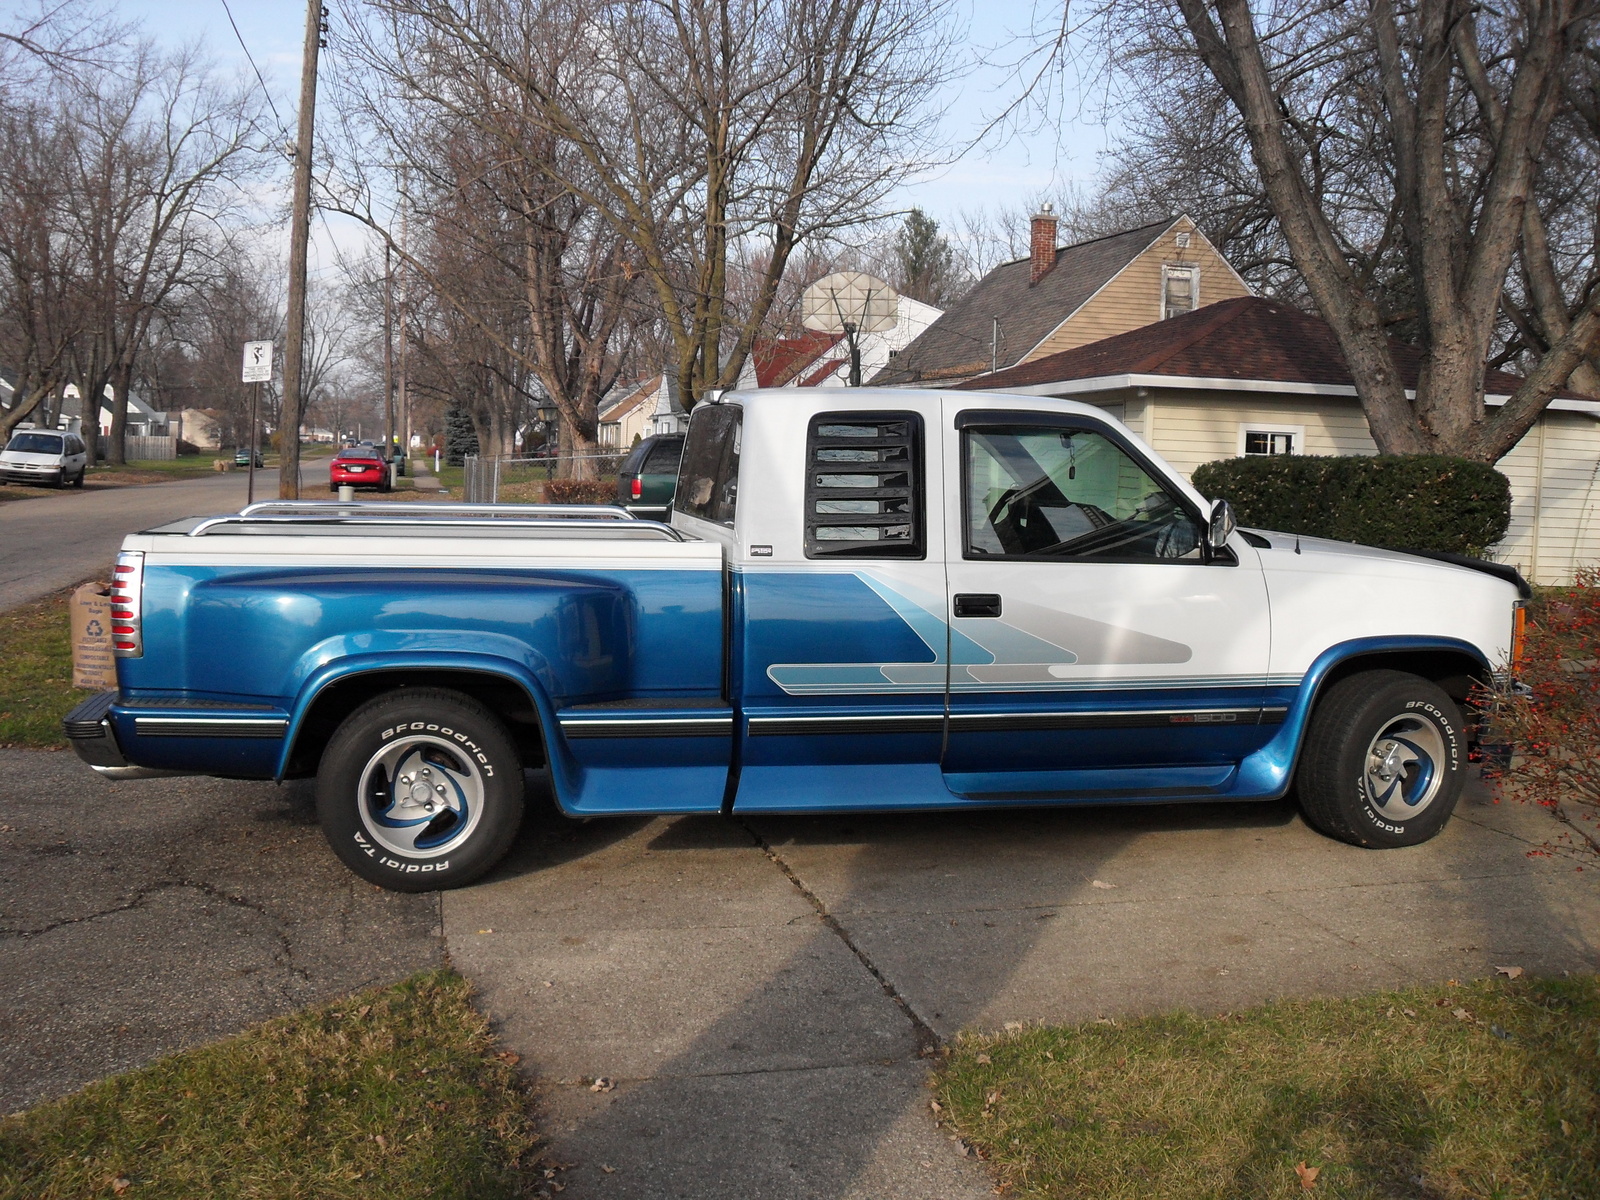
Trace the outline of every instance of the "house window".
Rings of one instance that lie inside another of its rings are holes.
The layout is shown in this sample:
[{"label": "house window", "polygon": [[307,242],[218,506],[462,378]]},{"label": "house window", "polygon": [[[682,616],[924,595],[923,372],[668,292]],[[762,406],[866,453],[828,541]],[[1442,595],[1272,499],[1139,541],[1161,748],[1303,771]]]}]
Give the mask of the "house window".
[{"label": "house window", "polygon": [[1198,307],[1198,270],[1196,266],[1165,264],[1163,268],[1162,301],[1162,318],[1166,319],[1192,311]]},{"label": "house window", "polygon": [[1240,454],[1246,456],[1289,455],[1303,452],[1304,427],[1275,425],[1251,424],[1240,426]]}]

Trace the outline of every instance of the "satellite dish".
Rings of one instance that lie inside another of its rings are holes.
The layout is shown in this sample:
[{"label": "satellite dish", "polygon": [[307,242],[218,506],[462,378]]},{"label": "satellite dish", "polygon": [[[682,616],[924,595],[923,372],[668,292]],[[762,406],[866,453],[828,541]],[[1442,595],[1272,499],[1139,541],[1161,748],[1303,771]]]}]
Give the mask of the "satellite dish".
[{"label": "satellite dish", "polygon": [[888,283],[864,273],[847,271],[831,274],[809,285],[802,294],[802,324],[809,329],[827,333],[880,332],[895,327],[898,315],[898,294]]}]

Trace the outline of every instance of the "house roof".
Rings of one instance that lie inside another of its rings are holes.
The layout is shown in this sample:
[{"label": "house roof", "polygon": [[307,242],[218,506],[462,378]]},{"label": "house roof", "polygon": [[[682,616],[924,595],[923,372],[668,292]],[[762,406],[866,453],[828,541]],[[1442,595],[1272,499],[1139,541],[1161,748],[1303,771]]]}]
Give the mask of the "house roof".
[{"label": "house roof", "polygon": [[[994,268],[870,381],[875,385],[923,382],[964,377],[990,369],[994,357],[1003,368],[1016,363],[1181,218],[1171,217],[1151,224],[1058,249],[1053,267],[1035,284],[1030,284],[1031,259],[1023,258]],[[999,318],[998,354],[994,354],[994,319]]]},{"label": "house roof", "polygon": [[597,416],[600,421],[606,423],[617,423],[655,394],[660,385],[662,375],[658,374],[646,380],[627,385],[619,389],[622,393],[619,399],[605,407]]},{"label": "house roof", "polygon": [[[1154,376],[1181,379],[1230,380],[1350,388],[1355,384],[1333,331],[1325,321],[1280,300],[1249,296],[1224,301],[1175,317],[955,385],[962,390],[1001,390],[1117,376]],[[1416,389],[1423,354],[1414,346],[1390,340],[1391,355],[1406,389]],[[1522,377],[1492,369],[1485,376],[1485,391],[1491,395],[1510,395],[1522,384]],[[1579,400],[1595,399],[1573,391],[1561,391],[1558,397]]]},{"label": "house roof", "polygon": [[843,334],[808,330],[798,337],[758,340],[751,353],[758,386],[762,388],[783,387],[843,338]]}]

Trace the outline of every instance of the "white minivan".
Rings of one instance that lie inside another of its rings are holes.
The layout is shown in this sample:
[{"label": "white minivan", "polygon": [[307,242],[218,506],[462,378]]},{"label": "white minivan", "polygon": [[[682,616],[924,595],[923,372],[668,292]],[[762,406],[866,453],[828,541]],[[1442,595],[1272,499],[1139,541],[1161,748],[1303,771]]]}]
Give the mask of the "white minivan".
[{"label": "white minivan", "polygon": [[86,447],[80,437],[74,433],[43,430],[23,430],[14,434],[0,455],[0,482],[45,483],[60,487],[70,484],[81,487],[84,481],[87,461]]}]

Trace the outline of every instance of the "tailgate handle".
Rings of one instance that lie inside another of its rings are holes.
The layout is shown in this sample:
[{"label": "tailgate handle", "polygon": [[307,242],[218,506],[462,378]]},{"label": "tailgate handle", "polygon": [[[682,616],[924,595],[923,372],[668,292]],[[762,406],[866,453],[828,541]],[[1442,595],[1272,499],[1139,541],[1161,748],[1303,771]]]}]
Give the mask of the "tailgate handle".
[{"label": "tailgate handle", "polygon": [[978,618],[997,618],[1001,616],[1002,602],[1000,595],[987,593],[964,593],[954,595],[954,613],[955,617]]}]

